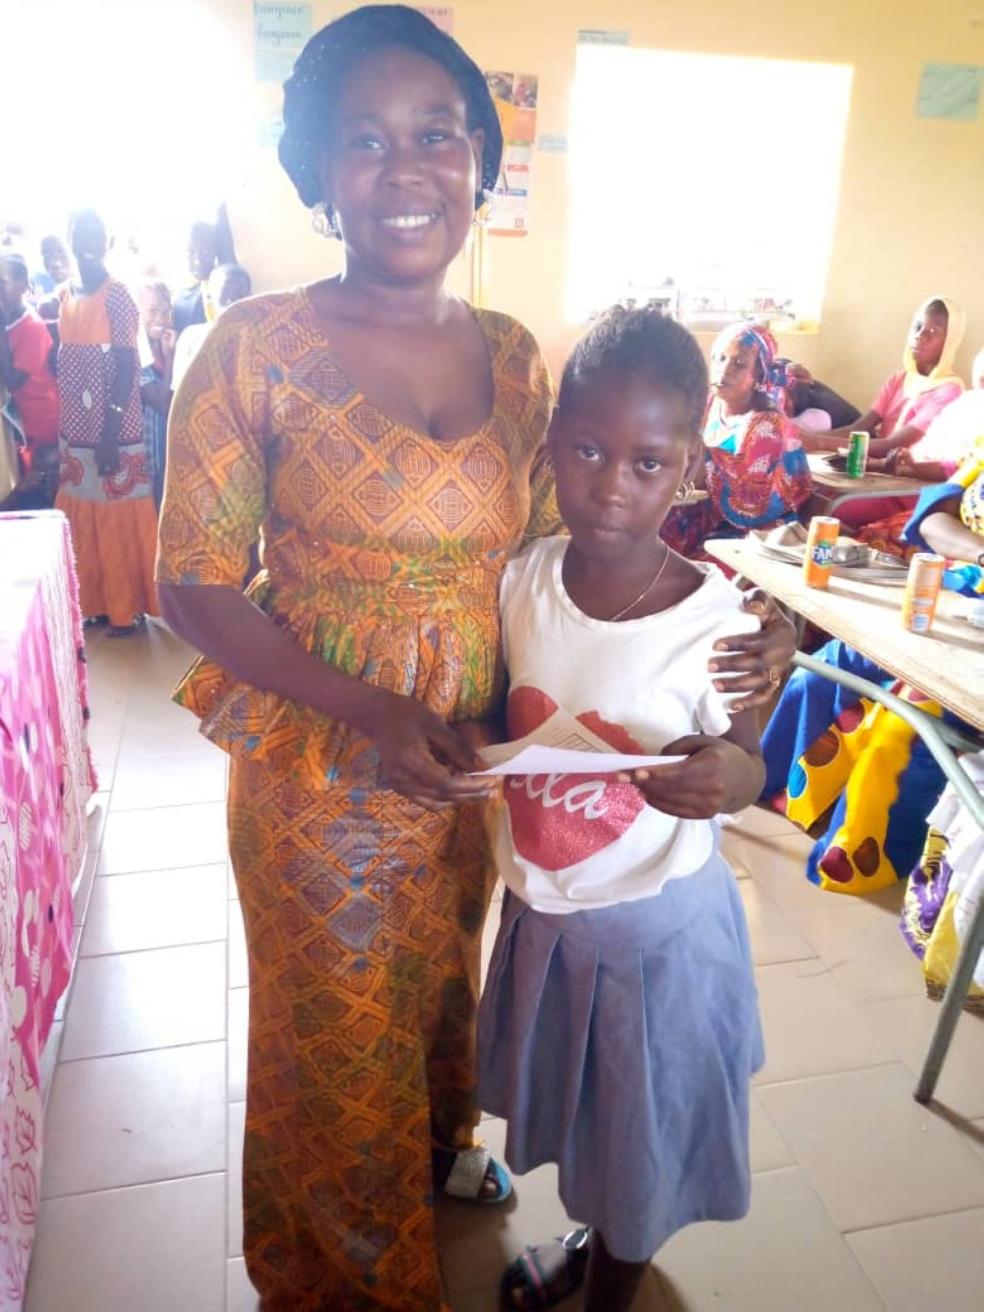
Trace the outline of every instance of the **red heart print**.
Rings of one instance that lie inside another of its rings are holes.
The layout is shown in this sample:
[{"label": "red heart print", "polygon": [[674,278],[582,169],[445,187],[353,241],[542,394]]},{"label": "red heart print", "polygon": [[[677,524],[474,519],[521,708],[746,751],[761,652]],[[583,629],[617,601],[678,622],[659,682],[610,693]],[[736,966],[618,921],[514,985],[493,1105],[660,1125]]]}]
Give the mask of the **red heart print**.
[{"label": "red heart print", "polygon": [[[614,782],[610,776],[569,775],[507,776],[505,788],[514,844],[520,856],[546,870],[556,871],[581,862],[605,848],[626,832],[646,805],[643,795],[634,785]],[[523,686],[510,691],[507,708],[507,724],[513,741],[533,731],[558,709],[556,703],[538,688]],[[620,752],[641,752],[641,748],[622,726],[607,722],[594,710],[575,717]]]}]

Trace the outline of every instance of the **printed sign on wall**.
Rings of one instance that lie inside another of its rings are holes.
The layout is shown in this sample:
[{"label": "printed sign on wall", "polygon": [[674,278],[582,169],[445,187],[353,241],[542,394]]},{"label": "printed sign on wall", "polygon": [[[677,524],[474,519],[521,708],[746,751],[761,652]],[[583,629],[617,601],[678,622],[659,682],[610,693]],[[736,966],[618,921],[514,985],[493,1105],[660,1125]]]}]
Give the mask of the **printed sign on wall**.
[{"label": "printed sign on wall", "polygon": [[271,0],[254,0],[254,34],[255,74],[258,81],[282,84],[289,76],[296,58],[312,33],[312,7],[310,3],[276,3]]},{"label": "printed sign on wall", "polygon": [[528,232],[531,164],[536,138],[536,122],[538,95],[538,78],[534,75],[492,71],[485,74],[502,126],[504,146],[502,168],[491,202],[487,225],[489,232],[501,235],[522,236]]}]

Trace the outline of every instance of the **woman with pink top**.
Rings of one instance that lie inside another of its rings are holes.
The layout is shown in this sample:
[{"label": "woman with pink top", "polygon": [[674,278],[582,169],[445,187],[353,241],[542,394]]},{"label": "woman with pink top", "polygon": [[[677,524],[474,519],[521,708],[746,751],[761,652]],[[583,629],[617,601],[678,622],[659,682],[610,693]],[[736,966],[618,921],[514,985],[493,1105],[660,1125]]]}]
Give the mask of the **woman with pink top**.
[{"label": "woman with pink top", "polygon": [[[870,433],[869,458],[878,467],[893,470],[896,464],[905,462],[902,451],[911,451],[914,459],[919,459],[917,447],[922,442],[935,418],[964,391],[964,382],[954,372],[954,360],[964,335],[966,318],[961,308],[950,298],[939,296],[928,299],[916,312],[905,347],[902,369],[888,376],[868,411],[854,424],[825,433],[800,434],[807,451],[836,451],[846,445],[851,432],[862,431]],[[895,513],[911,510],[914,498],[858,498],[840,507],[841,522],[856,528]]]},{"label": "woman with pink top", "polygon": [[[893,472],[931,484],[949,483],[958,468],[974,455],[984,451],[984,348],[974,358],[971,373],[971,389],[949,404],[932,422],[923,439],[912,446],[898,451],[893,460]],[[879,550],[904,558],[920,548],[907,546],[903,531],[912,511],[913,498],[894,498],[880,505],[906,505],[904,509],[882,514],[876,521],[867,523],[856,534],[862,541]]]}]

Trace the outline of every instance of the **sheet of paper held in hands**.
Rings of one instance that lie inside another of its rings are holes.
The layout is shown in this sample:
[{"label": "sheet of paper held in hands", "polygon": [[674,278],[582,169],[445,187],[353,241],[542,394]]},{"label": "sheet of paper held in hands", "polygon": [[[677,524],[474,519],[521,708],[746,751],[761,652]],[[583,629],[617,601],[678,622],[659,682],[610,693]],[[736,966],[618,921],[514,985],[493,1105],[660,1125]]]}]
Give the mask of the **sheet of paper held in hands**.
[{"label": "sheet of paper held in hands", "polygon": [[480,754],[490,768],[475,773],[486,775],[603,774],[626,772],[651,766],[672,764],[687,759],[682,756],[619,754],[601,738],[569,714],[557,710],[531,734],[517,741],[483,748]]}]

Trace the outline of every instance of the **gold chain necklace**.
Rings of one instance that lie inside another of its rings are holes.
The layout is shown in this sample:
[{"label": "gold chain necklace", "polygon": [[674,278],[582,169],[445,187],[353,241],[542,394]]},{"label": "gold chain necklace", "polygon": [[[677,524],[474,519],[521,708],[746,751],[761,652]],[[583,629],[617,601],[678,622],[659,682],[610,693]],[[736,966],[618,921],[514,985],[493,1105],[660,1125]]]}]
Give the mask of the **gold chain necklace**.
[{"label": "gold chain necklace", "polygon": [[670,548],[665,546],[664,556],[656,573],[644,590],[629,604],[620,610],[606,622],[616,622],[642,602],[657,585],[665,569],[670,553]]}]

